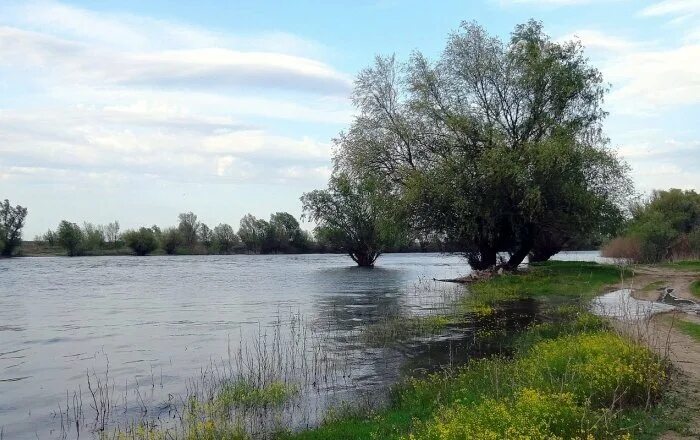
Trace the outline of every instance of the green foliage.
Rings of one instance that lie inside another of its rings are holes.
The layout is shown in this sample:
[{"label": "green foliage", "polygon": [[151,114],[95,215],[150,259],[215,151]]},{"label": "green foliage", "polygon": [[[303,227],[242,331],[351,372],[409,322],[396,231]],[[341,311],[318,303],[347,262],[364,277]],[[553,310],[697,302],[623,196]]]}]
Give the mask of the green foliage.
[{"label": "green foliage", "polygon": [[697,281],[693,281],[690,286],[691,293],[695,296],[700,298],[700,280],[695,280]]},{"label": "green foliage", "polygon": [[691,321],[686,319],[675,317],[666,317],[670,324],[671,324],[682,332],[699,342],[700,342],[700,323]]},{"label": "green foliage", "polygon": [[134,230],[125,232],[122,237],[128,247],[132,249],[138,256],[143,256],[152,252],[158,248],[158,241],[153,229],[143,227],[138,230]]},{"label": "green foliage", "polygon": [[221,253],[226,254],[232,253],[237,248],[240,246],[241,242],[240,238],[235,233],[233,229],[230,225],[222,223],[216,226],[213,231],[213,245],[216,250]]},{"label": "green foliage", "polygon": [[316,231],[317,236],[348,253],[359,266],[373,266],[375,261],[388,246],[392,246],[406,238],[406,234],[403,222],[396,213],[395,200],[380,180],[369,177],[357,179],[345,174],[341,173],[331,176],[327,190],[318,190],[306,193],[301,197],[305,217],[319,225]]},{"label": "green foliage", "polygon": [[476,282],[470,286],[471,295],[467,295],[463,300],[466,307],[470,308],[480,304],[492,305],[500,301],[518,298],[555,296],[560,297],[590,298],[600,292],[602,287],[619,282],[621,278],[630,275],[627,271],[614,266],[587,262],[550,261],[545,263],[531,264],[529,270],[521,273],[507,274]]},{"label": "green foliage", "polygon": [[404,212],[410,212],[413,226],[421,231],[445,233],[451,241],[459,243],[474,268],[482,269],[497,265],[498,251],[512,252],[506,267],[514,268],[533,250],[533,259],[547,259],[570,240],[613,232],[621,219],[621,203],[632,190],[626,167],[607,146],[600,127],[605,114],[601,106],[606,89],[599,71],[590,65],[579,42],[555,43],[543,31],[541,23],[532,21],[516,27],[509,41],[502,41],[474,23],[465,23],[450,36],[440,59],[433,63],[418,52],[404,65],[391,58],[378,57],[374,65],[358,74],[353,101],[359,112],[347,133],[342,133],[338,140],[337,167],[357,178],[368,174],[384,180],[382,184],[401,196]]},{"label": "green foliage", "polygon": [[271,215],[267,230],[263,248],[263,252],[285,253],[295,251],[305,251],[309,246],[306,235],[302,231],[298,221],[290,214],[286,212],[278,212]]},{"label": "green foliage", "polygon": [[14,207],[10,205],[9,199],[0,202],[0,255],[6,257],[11,257],[22,243],[22,229],[24,226],[26,217],[28,212],[27,208],[18,205]]},{"label": "green foliage", "polygon": [[94,251],[99,250],[105,248],[106,240],[105,236],[104,229],[101,225],[95,225],[88,222],[84,222],[82,230],[84,238],[83,239],[83,251]]},{"label": "green foliage", "polygon": [[277,381],[258,386],[247,380],[242,379],[231,382],[225,385],[217,395],[214,402],[218,406],[224,408],[230,408],[235,406],[252,407],[278,406],[283,404],[298,393],[298,389],[295,385]]},{"label": "green foliage", "polygon": [[688,260],[684,261],[679,261],[664,263],[663,266],[673,269],[680,270],[700,271],[700,260]]},{"label": "green foliage", "polygon": [[178,228],[179,232],[184,245],[191,249],[196,245],[198,236],[197,235],[201,224],[198,222],[197,217],[193,212],[189,212],[187,213],[182,213],[178,215],[178,221],[179,219]]},{"label": "green foliage", "polygon": [[238,235],[248,251],[256,253],[261,251],[270,225],[264,219],[258,219],[251,214],[246,214],[240,221]]},{"label": "green foliage", "polygon": [[[317,429],[279,436],[288,439],[465,439],[531,438],[548,439],[631,438],[630,433],[644,433],[658,430],[656,423],[643,409],[648,402],[654,402],[666,381],[666,365],[652,352],[602,328],[602,321],[584,312],[570,308],[561,308],[552,316],[560,321],[549,324],[546,331],[540,326],[527,331],[522,338],[532,343],[511,360],[497,358],[473,361],[458,370],[434,374],[422,379],[410,379],[395,388],[393,400],[389,408],[367,416],[351,412],[346,417],[336,416]],[[578,324],[566,323],[573,315]]]},{"label": "green foliage", "polygon": [[185,242],[182,236],[182,234],[179,228],[167,228],[162,232],[161,237],[161,246],[164,251],[169,255],[175,254],[178,250]]},{"label": "green foliage", "polygon": [[561,337],[555,340],[540,342],[533,347],[527,356],[517,362],[517,370],[525,383],[538,389],[554,392],[569,392],[579,403],[590,402],[594,407],[603,408],[630,406],[643,406],[648,402],[657,400],[667,379],[665,364],[661,359],[653,355],[648,349],[614,334],[602,332],[598,333],[578,334]]},{"label": "green foliage", "polygon": [[[671,189],[667,191],[654,191],[648,200],[633,207],[631,211],[633,216],[628,225],[624,236],[639,242],[639,249],[638,254],[631,258],[639,262],[652,263],[672,259],[692,257],[700,257],[700,195],[692,190],[685,191],[678,189]],[[607,253],[611,256],[619,256],[612,250]],[[624,258],[630,255],[619,255]]]},{"label": "green foliage", "polygon": [[73,223],[63,220],[59,225],[56,232],[58,239],[58,244],[66,250],[68,256],[76,256],[81,255],[84,251],[84,241],[85,237],[80,227],[75,223]]},{"label": "green foliage", "polygon": [[454,322],[454,320],[448,317],[439,315],[428,315],[426,316],[400,317],[393,317],[368,326],[364,328],[361,336],[363,341],[372,346],[382,346],[402,341],[419,336],[424,336],[438,333]]}]

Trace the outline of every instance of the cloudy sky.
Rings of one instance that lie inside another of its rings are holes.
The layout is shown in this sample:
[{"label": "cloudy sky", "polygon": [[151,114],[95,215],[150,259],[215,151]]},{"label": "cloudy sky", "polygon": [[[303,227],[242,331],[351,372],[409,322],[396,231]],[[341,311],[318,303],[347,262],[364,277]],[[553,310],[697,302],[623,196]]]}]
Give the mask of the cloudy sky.
[{"label": "cloudy sky", "polygon": [[548,32],[556,39],[579,38],[612,87],[605,106],[610,113],[605,127],[612,144],[631,165],[638,191],[674,187],[700,189],[700,0],[507,0],[412,2],[386,0],[334,2],[300,1],[221,1],[173,2],[169,0],[35,1],[0,0],[0,197],[30,207],[26,235],[30,238],[65,219],[103,223],[118,219],[124,228],[145,224],[173,225],[179,212],[194,210],[204,222],[235,224],[247,211],[265,218],[277,210],[300,215],[300,193],[323,186],[330,171],[331,139],[350,122],[352,111],[348,98],[355,72],[369,64],[376,53],[406,56],[415,48],[435,57],[443,46],[447,34],[463,20],[476,20],[504,38],[516,24],[531,18],[542,19]]}]

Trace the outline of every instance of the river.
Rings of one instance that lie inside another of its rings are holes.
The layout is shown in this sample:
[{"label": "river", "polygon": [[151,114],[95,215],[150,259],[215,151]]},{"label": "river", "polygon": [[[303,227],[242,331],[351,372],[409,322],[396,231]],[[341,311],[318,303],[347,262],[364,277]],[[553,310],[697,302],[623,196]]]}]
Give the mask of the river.
[{"label": "river", "polygon": [[[363,347],[347,338],[357,329],[388,316],[425,313],[441,303],[446,290],[434,288],[433,278],[452,278],[468,273],[466,262],[460,256],[436,254],[383,254],[374,270],[357,268],[343,255],[197,256],[26,258],[0,260],[0,426],[6,439],[77,437],[63,425],[71,423],[62,413],[73,411],[81,399],[84,414],[91,412],[86,376],[111,385],[112,398],[124,407],[112,417],[117,423],[137,417],[165,418],[170,406],[164,403],[185,392],[204,370],[233,355],[243,344],[279,333],[303,321],[333,337],[313,340],[325,350],[342,353],[342,385],[335,378],[324,388],[314,379],[314,388],[333,392],[307,401],[303,415],[292,418],[297,425],[314,424],[318,412],[330,404],[329,394],[338,399],[358,389],[372,390],[396,380],[407,361],[418,353],[428,353],[428,365],[446,361],[439,348],[431,348],[460,338],[450,336],[399,349]],[[566,253],[561,259],[596,259],[596,253]],[[283,343],[293,344],[286,334],[282,336]],[[426,368],[426,362],[417,362],[416,368]]]}]

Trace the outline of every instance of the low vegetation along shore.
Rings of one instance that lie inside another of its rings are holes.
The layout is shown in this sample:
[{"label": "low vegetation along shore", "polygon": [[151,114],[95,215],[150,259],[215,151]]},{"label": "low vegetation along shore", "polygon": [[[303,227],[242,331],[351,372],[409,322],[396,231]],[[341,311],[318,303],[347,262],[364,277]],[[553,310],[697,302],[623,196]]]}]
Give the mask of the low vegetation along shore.
[{"label": "low vegetation along shore", "polygon": [[[349,404],[330,411],[320,425],[310,430],[273,432],[265,437],[289,440],[314,439],[635,439],[657,438],[664,433],[693,436],[692,408],[687,409],[691,389],[673,362],[670,336],[656,346],[645,335],[649,334],[650,319],[624,325],[587,312],[591,299],[608,289],[633,284],[639,269],[580,262],[550,262],[533,266],[522,273],[503,275],[473,283],[446,314],[390,321],[365,330],[375,344],[390,344],[397,340],[440,332],[448,327],[466,324],[476,316],[485,317],[497,314],[499,308],[512,301],[536,301],[540,312],[535,322],[519,332],[500,332],[497,327],[475,338],[498,342],[502,348],[498,354],[442,369],[427,375],[407,377],[393,387],[388,404],[382,407]],[[279,405],[299,391],[293,384],[271,384],[261,390],[244,383],[234,383],[212,395],[209,400],[190,403],[191,416],[182,436],[188,439],[244,439],[249,437],[239,424],[231,422],[213,409],[244,402],[248,405]],[[666,315],[654,318],[674,335],[690,335],[698,345],[698,323]],[[151,428],[140,427],[120,434],[117,438],[169,438],[170,433]],[[667,278],[677,269],[655,267]],[[659,282],[646,274],[638,278],[646,284]]]}]

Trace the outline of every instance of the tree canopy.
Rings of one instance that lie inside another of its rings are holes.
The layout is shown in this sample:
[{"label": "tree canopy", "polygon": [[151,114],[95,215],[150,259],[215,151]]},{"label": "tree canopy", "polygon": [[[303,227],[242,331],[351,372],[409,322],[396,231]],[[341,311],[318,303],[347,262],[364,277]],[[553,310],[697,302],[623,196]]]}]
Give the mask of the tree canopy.
[{"label": "tree canopy", "polygon": [[355,179],[341,172],[331,177],[327,190],[316,190],[305,194],[301,197],[305,217],[319,224],[315,232],[324,241],[332,243],[346,252],[359,266],[372,267],[379,256],[388,246],[392,246],[406,237],[406,231],[400,226],[401,222],[397,221],[396,212],[392,197],[386,191],[380,180],[371,178]]},{"label": "tree canopy", "polygon": [[418,231],[443,233],[458,244],[475,269],[496,266],[500,251],[510,255],[503,265],[513,269],[530,253],[544,260],[578,234],[587,234],[610,226],[621,218],[621,202],[632,190],[626,167],[608,147],[601,126],[605,113],[601,106],[606,89],[599,71],[590,65],[579,42],[554,43],[543,31],[541,23],[532,21],[515,27],[509,42],[492,36],[476,23],[463,23],[459,30],[451,34],[440,58],[433,63],[416,51],[405,64],[392,57],[377,57],[375,64],[359,73],[352,99],[359,113],[347,131],[337,138],[336,167],[356,179],[364,175],[378,176],[403,201],[405,210],[412,212],[412,224]]},{"label": "tree canopy", "polygon": [[17,205],[13,207],[7,198],[2,202],[0,202],[0,255],[7,257],[11,257],[22,242],[22,229],[24,226],[26,217],[28,212],[27,208]]}]

